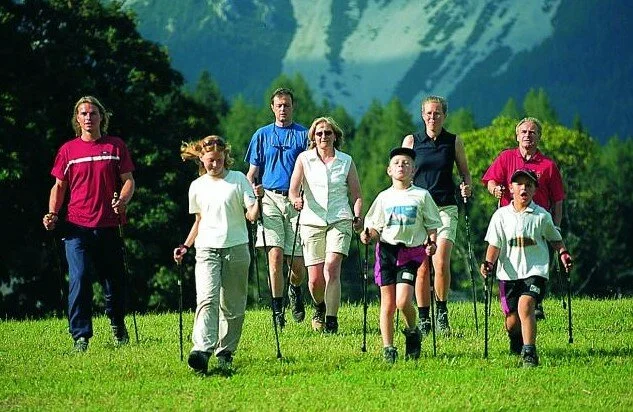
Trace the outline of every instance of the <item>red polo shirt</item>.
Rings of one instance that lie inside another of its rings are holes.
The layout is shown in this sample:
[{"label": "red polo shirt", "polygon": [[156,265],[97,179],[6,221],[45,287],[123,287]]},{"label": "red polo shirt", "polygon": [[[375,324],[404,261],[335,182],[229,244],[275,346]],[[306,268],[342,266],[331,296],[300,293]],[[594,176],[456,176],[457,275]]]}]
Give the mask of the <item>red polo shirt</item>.
[{"label": "red polo shirt", "polygon": [[104,136],[93,142],[87,142],[78,137],[63,144],[57,153],[51,173],[55,178],[67,182],[70,190],[67,220],[71,223],[89,228],[114,227],[125,222],[125,217],[115,214],[111,205],[114,193],[120,191],[122,174],[134,171],[134,166],[127,148],[125,144],[120,138],[111,136]]},{"label": "red polo shirt", "polygon": [[[518,169],[528,169],[534,171],[538,177],[538,185],[533,200],[537,204],[549,211],[551,211],[554,204],[565,199],[562,177],[554,161],[537,150],[537,152],[528,160],[524,159],[518,148],[503,150],[498,157],[492,163],[482,178],[483,185],[487,185],[488,181],[493,180],[507,188],[511,187],[511,175]],[[501,202],[501,206],[508,205],[513,197],[509,190],[505,190]]]}]

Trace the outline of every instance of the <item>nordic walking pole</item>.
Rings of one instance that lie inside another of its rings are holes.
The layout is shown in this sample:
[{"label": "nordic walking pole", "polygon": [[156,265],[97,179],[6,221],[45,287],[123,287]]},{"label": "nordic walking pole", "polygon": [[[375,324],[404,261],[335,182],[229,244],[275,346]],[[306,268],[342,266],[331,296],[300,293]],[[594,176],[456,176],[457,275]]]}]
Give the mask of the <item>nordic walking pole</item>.
[{"label": "nordic walking pole", "polygon": [[563,309],[567,309],[567,305],[565,299],[565,295],[563,283],[563,275],[560,268],[560,264],[559,257],[557,252],[554,252],[553,257],[554,255],[554,261],[552,262],[558,279],[558,283],[561,295],[561,305]]},{"label": "nordic walking pole", "polygon": [[[363,344],[361,350],[362,352],[366,352],[367,321],[368,302],[367,301],[367,288],[369,264],[368,265],[369,243],[365,244],[365,249],[363,277],[363,283],[362,287],[363,295]],[[367,237],[369,234],[369,230],[368,228],[364,229]]]},{"label": "nordic walking pole", "polygon": [[178,262],[179,270],[178,286],[179,290],[179,336],[180,358],[181,363],[184,359],[183,354],[183,318],[182,314],[183,300],[183,287],[182,289],[183,272],[184,270],[182,262]]},{"label": "nordic walking pole", "polygon": [[571,344],[573,343],[573,334],[572,317],[571,294],[571,272],[569,268],[565,268],[567,283],[567,299],[568,321],[568,343]]},{"label": "nordic walking pole", "polygon": [[[292,271],[292,267],[295,254],[296,244],[299,228],[299,223],[301,212],[301,210],[299,210],[297,215],[297,219],[294,236],[292,250],[288,266],[289,266],[288,274],[287,278],[284,276],[284,284],[283,295],[287,293],[288,284],[287,286],[286,279],[290,284],[290,276]],[[282,312],[285,317],[285,310],[286,306],[284,303],[282,306]],[[303,189],[301,189],[299,196],[302,200],[303,197]]]},{"label": "nordic walking pole", "polygon": [[429,284],[430,300],[431,322],[432,335],[433,347],[433,356],[436,356],[436,332],[435,305],[435,300],[434,281],[435,273],[433,265],[432,256],[427,256],[427,259],[429,267]]},{"label": "nordic walking pole", "polygon": [[[122,253],[124,265],[126,279],[129,283],[130,279],[126,248],[124,241],[124,234],[120,215],[118,215],[118,226],[119,234],[121,242]],[[132,308],[133,323],[135,332],[136,343],[139,344],[139,337],[136,319],[135,310]],[[118,199],[119,195],[116,191],[113,196],[113,201],[116,201]]]},{"label": "nordic walking pole", "polygon": [[490,265],[489,266],[489,262],[485,262],[487,274],[484,278],[484,353],[483,355],[486,360],[488,357],[488,350],[489,328],[489,318],[490,312],[489,308],[491,305],[491,295],[489,285],[489,279],[493,271],[494,266]]},{"label": "nordic walking pole", "polygon": [[65,312],[64,297],[64,273],[62,269],[61,259],[59,255],[59,251],[57,239],[53,233],[51,233],[53,241],[53,245],[55,252],[54,251],[58,271],[59,275],[60,297],[60,305],[61,315],[63,316]]},{"label": "nordic walking pole", "polygon": [[[257,198],[259,209],[259,215],[260,221],[262,228],[262,238],[267,269],[266,274],[267,277],[271,301],[271,309],[276,343],[277,355],[276,353],[277,359],[282,359],[282,354],[280,348],[279,335],[278,331],[278,327],[273,305],[272,305],[274,296],[273,295],[272,287],[272,283],[270,279],[270,265],[265,234],[264,225],[263,214],[262,197],[258,196]],[[253,179],[256,186],[257,184],[257,179]]]},{"label": "nordic walking pole", "polygon": [[475,282],[474,274],[472,270],[473,255],[471,242],[470,229],[470,225],[468,208],[469,206],[467,197],[463,197],[464,207],[464,214],[465,220],[467,241],[468,253],[468,269],[470,274],[472,294],[473,306],[474,318],[475,322],[476,332],[478,335],[478,323],[477,302],[477,298]]},{"label": "nordic walking pole", "polygon": [[251,232],[251,241],[250,243],[252,259],[253,259],[255,268],[255,275],[257,287],[257,301],[258,305],[261,304],[261,291],[259,275],[259,269],[257,256],[255,243],[256,241],[256,234],[257,230],[256,223],[250,225],[253,229]]}]

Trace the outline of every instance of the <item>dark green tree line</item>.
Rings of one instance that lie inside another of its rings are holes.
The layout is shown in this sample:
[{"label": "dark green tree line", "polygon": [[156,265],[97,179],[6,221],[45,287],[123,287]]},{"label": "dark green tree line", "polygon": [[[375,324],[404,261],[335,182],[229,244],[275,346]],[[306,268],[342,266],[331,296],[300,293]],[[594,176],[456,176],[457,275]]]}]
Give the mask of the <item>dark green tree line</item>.
[{"label": "dark green tree line", "polygon": [[[103,4],[98,1],[27,0],[22,2],[3,2],[0,6],[0,32],[4,41],[0,47],[0,211],[3,217],[2,230],[10,247],[3,249],[0,261],[1,311],[10,317],[39,316],[60,308],[60,288],[65,291],[65,261],[59,237],[45,231],[41,223],[53,181],[50,171],[57,147],[74,136],[70,124],[72,104],[82,95],[96,94],[113,113],[110,133],[121,136],[129,146],[136,164],[137,190],[128,212],[131,223],[124,230],[130,271],[132,308],[142,311],[177,308],[177,270],[171,258],[172,248],[183,240],[193,221],[187,210],[188,185],[197,175],[196,165],[179,160],[179,143],[211,134],[222,134],[233,147],[236,170],[247,171],[243,158],[251,136],[258,127],[273,121],[268,99],[274,89],[281,86],[293,88],[296,102],[295,120],[308,127],[316,116],[333,115],[346,133],[342,150],[352,155],[359,171],[366,211],[378,192],[390,185],[385,171],[389,149],[401,145],[402,137],[416,130],[411,115],[396,98],[384,105],[374,100],[357,125],[343,107],[333,107],[326,101],[315,103],[310,87],[300,75],[281,75],[271,83],[258,107],[239,97],[227,103],[215,81],[205,72],[191,89],[185,89],[182,76],[171,68],[167,51],[137,34],[135,18],[117,2]],[[448,128],[461,134],[476,187],[471,210],[472,239],[477,259],[483,255],[483,236],[496,203],[478,182],[485,169],[502,149],[516,146],[513,133],[516,120],[525,113],[543,118],[545,125],[541,149],[559,163],[567,189],[563,227],[568,245],[576,258],[574,289],[590,296],[631,292],[632,261],[630,256],[632,227],[628,216],[633,203],[626,184],[633,178],[633,144],[615,138],[602,148],[584,132],[579,120],[571,129],[560,125],[543,89],[527,93],[521,111],[511,98],[491,125],[479,128],[470,109],[458,109],[449,114]],[[354,241],[350,255],[344,262],[344,297],[354,300],[359,297],[358,252]],[[454,262],[454,289],[467,286],[466,247],[463,225],[459,228]],[[194,306],[192,261],[188,260],[185,273],[186,306]],[[259,275],[265,284],[264,261],[260,255]]]}]

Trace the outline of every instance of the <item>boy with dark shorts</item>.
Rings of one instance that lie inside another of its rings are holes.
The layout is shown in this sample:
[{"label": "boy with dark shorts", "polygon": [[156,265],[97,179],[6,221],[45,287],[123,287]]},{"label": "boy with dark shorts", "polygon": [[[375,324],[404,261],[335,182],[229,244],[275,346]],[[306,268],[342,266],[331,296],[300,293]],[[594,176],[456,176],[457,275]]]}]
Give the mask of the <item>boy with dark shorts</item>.
[{"label": "boy with dark shorts", "polygon": [[520,169],[514,172],[511,178],[511,190],[513,199],[509,205],[499,208],[492,216],[485,239],[489,244],[486,253],[486,258],[480,269],[482,276],[486,277],[492,273],[496,262],[497,266],[496,275],[499,280],[499,287],[501,304],[505,317],[505,325],[510,342],[510,351],[521,356],[524,367],[538,366],[539,360],[536,349],[536,329],[535,306],[542,301],[549,274],[549,256],[547,242],[559,253],[561,262],[567,271],[571,268],[572,259],[564,244],[559,230],[554,224],[550,213],[532,201],[538,184],[538,177],[532,170]]},{"label": "boy with dark shorts", "polygon": [[[361,241],[366,244],[373,240],[378,240],[375,251],[375,281],[380,287],[381,296],[380,325],[384,359],[389,363],[394,363],[397,358],[397,349],[393,346],[394,324],[393,320],[396,308],[402,312],[405,324],[404,330],[406,351],[405,358],[416,359],[420,357],[421,341],[420,329],[416,326],[416,310],[412,301],[417,270],[424,260],[435,253],[437,229],[442,225],[437,207],[430,194],[427,190],[412,185],[414,166],[415,152],[409,148],[399,147],[391,151],[387,174],[392,178],[392,186],[378,194],[365,218],[365,230],[361,235]],[[425,244],[426,237],[430,240]]]}]

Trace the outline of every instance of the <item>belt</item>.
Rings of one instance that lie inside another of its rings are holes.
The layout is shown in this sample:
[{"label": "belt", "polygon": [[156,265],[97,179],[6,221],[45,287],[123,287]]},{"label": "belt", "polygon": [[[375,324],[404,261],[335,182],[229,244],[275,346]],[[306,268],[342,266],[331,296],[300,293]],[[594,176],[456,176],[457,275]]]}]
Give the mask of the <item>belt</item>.
[{"label": "belt", "polygon": [[287,191],[277,190],[275,189],[273,190],[265,189],[273,193],[287,197],[289,192]]}]

